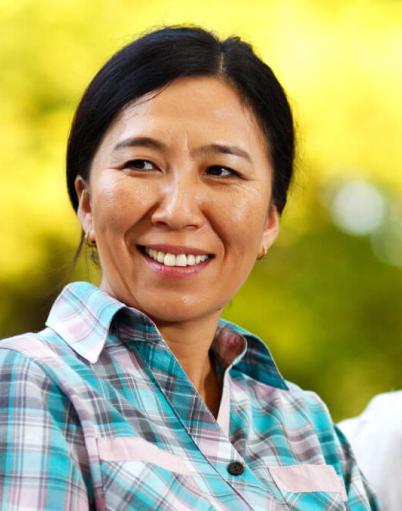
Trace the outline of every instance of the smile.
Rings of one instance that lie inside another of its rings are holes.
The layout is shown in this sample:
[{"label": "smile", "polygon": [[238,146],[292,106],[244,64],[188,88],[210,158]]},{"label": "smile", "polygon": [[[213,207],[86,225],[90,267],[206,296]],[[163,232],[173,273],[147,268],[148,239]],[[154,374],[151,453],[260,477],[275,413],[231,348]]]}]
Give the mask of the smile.
[{"label": "smile", "polygon": [[165,266],[176,267],[196,266],[204,262],[210,258],[210,256],[206,254],[205,255],[187,254],[183,253],[175,254],[161,251],[150,248],[144,247],[145,254],[155,261]]}]

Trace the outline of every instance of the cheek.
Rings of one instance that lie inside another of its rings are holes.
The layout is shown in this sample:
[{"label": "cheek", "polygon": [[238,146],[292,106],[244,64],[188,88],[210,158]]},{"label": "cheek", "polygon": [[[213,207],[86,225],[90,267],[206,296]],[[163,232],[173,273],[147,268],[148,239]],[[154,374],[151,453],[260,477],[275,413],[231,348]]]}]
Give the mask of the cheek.
[{"label": "cheek", "polygon": [[254,258],[253,251],[259,249],[265,224],[268,207],[268,201],[260,191],[254,190],[253,193],[233,195],[233,205],[230,207],[226,206],[221,208],[219,217],[219,223],[222,234],[226,241],[236,253],[236,255],[249,255]]},{"label": "cheek", "polygon": [[145,198],[141,197],[141,193],[133,187],[128,185],[124,179],[105,179],[98,182],[94,195],[92,209],[95,229],[102,232],[123,232],[136,222],[141,216],[143,212],[140,206],[145,204]]}]

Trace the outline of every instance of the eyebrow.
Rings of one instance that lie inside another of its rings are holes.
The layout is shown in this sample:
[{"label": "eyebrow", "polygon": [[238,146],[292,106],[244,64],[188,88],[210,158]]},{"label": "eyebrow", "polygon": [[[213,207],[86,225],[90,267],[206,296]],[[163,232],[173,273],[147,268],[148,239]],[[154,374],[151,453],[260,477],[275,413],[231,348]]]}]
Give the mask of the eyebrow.
[{"label": "eyebrow", "polygon": [[162,142],[156,139],[150,137],[146,137],[140,136],[142,137],[131,137],[120,142],[113,148],[113,152],[124,148],[131,147],[146,147],[154,149],[162,150],[166,150],[166,145]]},{"label": "eyebrow", "polygon": [[[231,145],[217,143],[213,143],[198,148],[193,152],[203,154],[209,153],[226,154],[233,155],[244,158],[252,164],[252,159],[249,153],[239,147]],[[131,137],[120,142],[113,148],[113,152],[129,147],[146,147],[163,151],[167,151],[167,146],[159,140],[149,137],[140,136],[138,137]]]},{"label": "eyebrow", "polygon": [[244,158],[252,164],[252,160],[250,154],[244,150],[236,146],[229,145],[217,143],[213,143],[206,146],[203,146],[194,151],[196,153],[213,153],[234,155],[240,157]]}]

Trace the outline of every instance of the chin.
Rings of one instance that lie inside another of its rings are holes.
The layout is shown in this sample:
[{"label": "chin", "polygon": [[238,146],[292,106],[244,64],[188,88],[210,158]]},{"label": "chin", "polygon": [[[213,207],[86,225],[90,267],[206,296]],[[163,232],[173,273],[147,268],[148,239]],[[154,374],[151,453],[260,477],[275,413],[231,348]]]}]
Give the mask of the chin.
[{"label": "chin", "polygon": [[118,292],[118,286],[115,287],[115,292],[111,292],[108,286],[102,285],[104,290],[124,303],[137,309],[146,315],[157,324],[161,322],[168,323],[178,323],[183,322],[196,321],[202,318],[218,318],[224,307],[221,303],[211,303],[210,297],[211,293],[197,293],[196,297],[194,293],[188,293],[177,290],[173,292],[161,289],[153,289],[147,293],[141,285],[141,291],[137,288],[131,288],[127,285]]},{"label": "chin", "polygon": [[176,323],[193,321],[210,316],[218,315],[223,308],[218,308],[214,309],[203,307],[198,303],[188,303],[183,300],[169,301],[163,302],[162,300],[157,304],[141,304],[138,308],[153,320],[157,324],[161,322],[166,323]]}]

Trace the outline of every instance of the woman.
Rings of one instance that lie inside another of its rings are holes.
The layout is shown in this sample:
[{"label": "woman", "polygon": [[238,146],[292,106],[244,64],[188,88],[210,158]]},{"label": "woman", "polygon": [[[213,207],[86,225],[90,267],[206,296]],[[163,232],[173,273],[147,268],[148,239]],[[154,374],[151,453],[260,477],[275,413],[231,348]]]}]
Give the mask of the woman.
[{"label": "woman", "polygon": [[2,509],[193,510],[293,509],[302,510],[375,509],[375,504],[343,437],[338,433],[320,399],[283,380],[264,344],[257,337],[239,327],[219,319],[223,308],[244,282],[257,259],[263,257],[276,238],[292,172],[294,145],[292,116],[284,92],[269,67],[257,58],[249,46],[235,37],[221,42],[202,28],[168,28],[148,34],[119,51],[99,71],[84,94],[73,121],[67,152],[67,178],[70,197],[82,226],[84,239],[98,256],[102,276],[99,288],[85,282],[68,284],[56,301],[43,331],[2,341],[0,353],[2,413],[0,424]]}]

